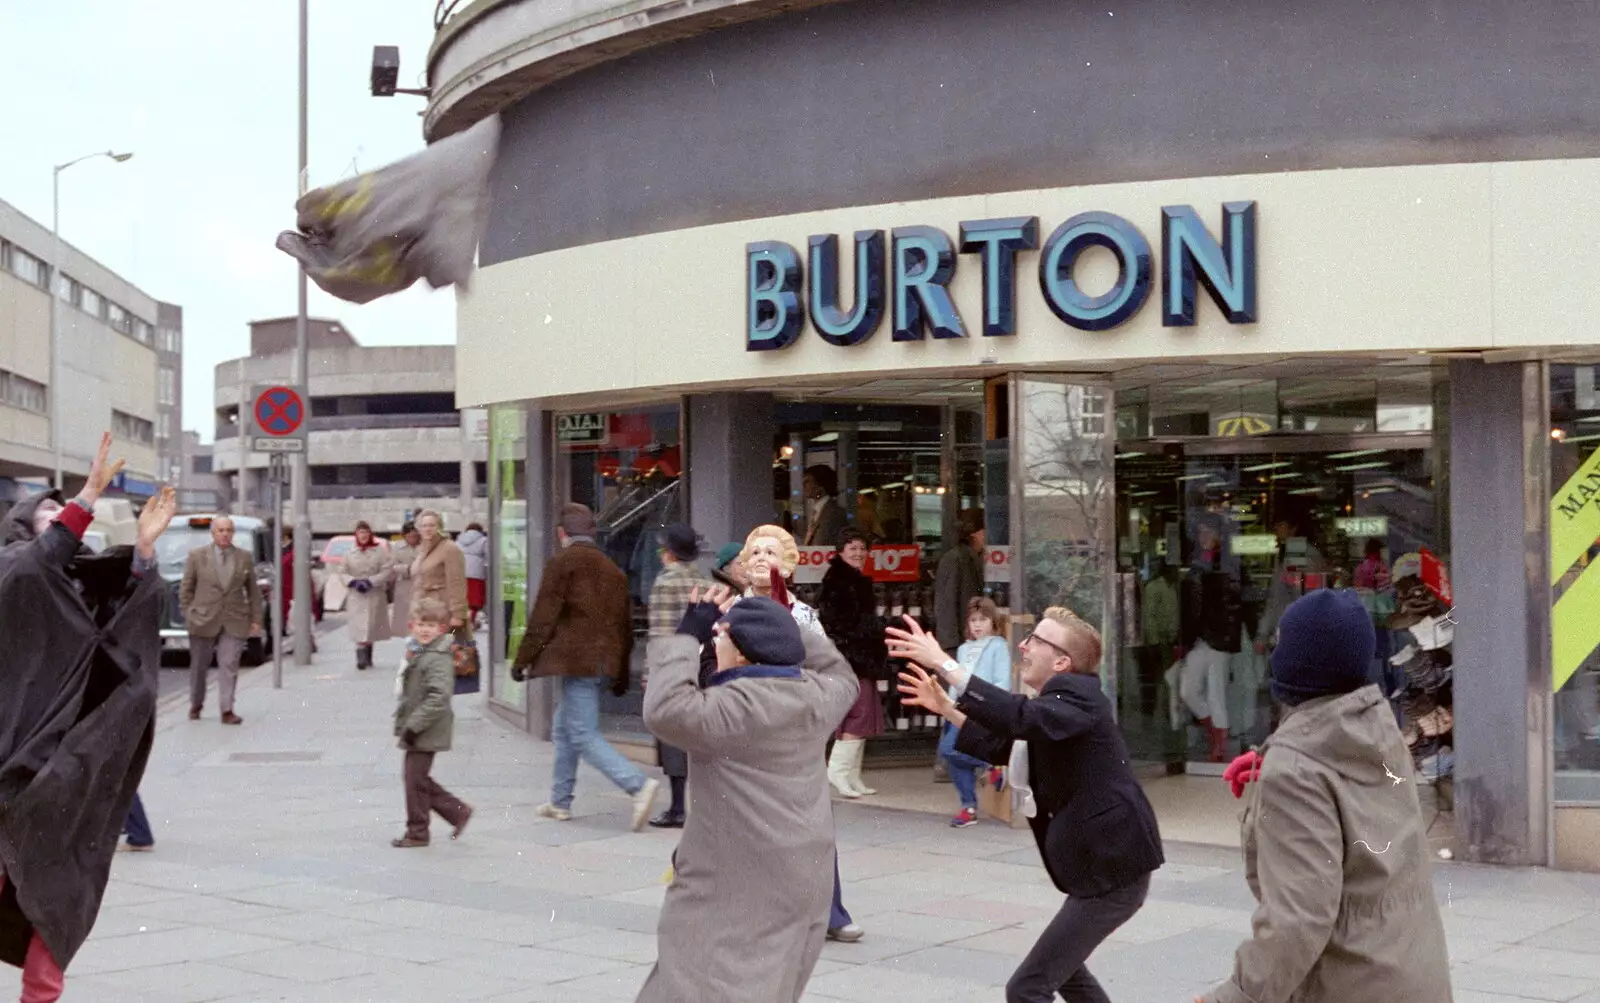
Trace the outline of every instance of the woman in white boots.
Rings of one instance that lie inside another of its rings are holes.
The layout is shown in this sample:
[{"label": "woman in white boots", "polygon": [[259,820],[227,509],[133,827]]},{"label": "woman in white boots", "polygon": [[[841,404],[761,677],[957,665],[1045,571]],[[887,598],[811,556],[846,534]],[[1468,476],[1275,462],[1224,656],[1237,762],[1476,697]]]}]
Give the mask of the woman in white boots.
[{"label": "woman in white boots", "polygon": [[883,733],[884,713],[877,680],[887,678],[887,649],[882,619],[877,614],[873,583],[864,570],[869,550],[865,537],[851,526],[840,534],[839,550],[831,559],[818,596],[818,611],[822,627],[855,672],[860,690],[856,701],[842,722],[830,755],[827,774],[830,784],[841,796],[852,799],[877,792],[864,784],[861,775],[866,739]]}]

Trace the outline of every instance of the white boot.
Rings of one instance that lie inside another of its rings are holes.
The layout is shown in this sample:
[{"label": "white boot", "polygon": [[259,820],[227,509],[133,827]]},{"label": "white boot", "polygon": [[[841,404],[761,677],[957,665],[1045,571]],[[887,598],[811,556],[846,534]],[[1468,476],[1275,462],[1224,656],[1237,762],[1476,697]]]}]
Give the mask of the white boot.
[{"label": "white boot", "polygon": [[829,757],[827,775],[829,783],[842,797],[854,799],[860,796],[851,784],[851,758],[853,754],[852,746],[859,746],[859,741],[852,742],[838,739],[834,745]]},{"label": "white boot", "polygon": [[857,740],[852,743],[855,747],[852,755],[849,779],[850,786],[859,794],[865,796],[875,795],[878,791],[865,785],[862,777],[865,749],[865,740]]}]

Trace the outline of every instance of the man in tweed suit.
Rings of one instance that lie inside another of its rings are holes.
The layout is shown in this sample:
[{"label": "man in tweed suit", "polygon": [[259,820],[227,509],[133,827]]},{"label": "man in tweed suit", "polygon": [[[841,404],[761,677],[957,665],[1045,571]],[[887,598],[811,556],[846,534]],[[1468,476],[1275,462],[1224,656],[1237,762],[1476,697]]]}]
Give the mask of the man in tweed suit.
[{"label": "man in tweed suit", "polygon": [[[650,592],[648,615],[650,638],[673,636],[697,589],[703,591],[711,584],[701,573],[696,563],[699,556],[698,536],[692,527],[682,524],[666,526],[659,534],[660,554],[663,567]],[[672,797],[670,806],[650,821],[650,825],[659,828],[682,828],[685,821],[685,790],[689,759],[683,751],[658,740],[657,748],[660,765],[669,779]]]},{"label": "man in tweed suit", "polygon": [[212,544],[192,550],[187,559],[178,597],[190,638],[191,693],[190,720],[200,720],[206,691],[206,673],[214,652],[218,663],[218,693],[223,724],[240,725],[243,720],[233,712],[238,668],[248,638],[260,637],[262,602],[252,554],[233,545],[234,527],[232,519],[222,515],[211,523]]}]

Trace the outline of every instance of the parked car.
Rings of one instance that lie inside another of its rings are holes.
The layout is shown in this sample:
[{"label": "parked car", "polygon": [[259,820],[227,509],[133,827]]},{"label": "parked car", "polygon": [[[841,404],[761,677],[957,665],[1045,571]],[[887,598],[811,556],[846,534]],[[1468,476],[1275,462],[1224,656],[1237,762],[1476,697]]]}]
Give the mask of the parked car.
[{"label": "parked car", "polygon": [[[189,553],[211,543],[210,528],[216,514],[179,515],[156,542],[159,571],[166,585],[161,634],[163,654],[181,655],[186,662],[189,643],[179,599],[182,578]],[[272,545],[270,533],[263,520],[241,516],[232,516],[235,529],[234,544],[252,555],[262,596],[261,622],[264,627],[271,623],[271,602],[273,582]],[[243,656],[244,665],[259,665],[271,656],[271,640],[264,630],[264,637],[250,639]]]}]

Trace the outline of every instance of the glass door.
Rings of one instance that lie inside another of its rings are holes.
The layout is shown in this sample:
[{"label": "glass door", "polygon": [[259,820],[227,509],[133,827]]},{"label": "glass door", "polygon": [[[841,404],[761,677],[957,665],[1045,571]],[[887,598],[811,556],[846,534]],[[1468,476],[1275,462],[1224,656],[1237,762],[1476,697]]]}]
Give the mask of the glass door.
[{"label": "glass door", "polygon": [[491,517],[497,551],[491,565],[492,583],[491,594],[500,600],[490,604],[490,670],[487,674],[490,700],[521,716],[526,713],[526,684],[510,679],[509,667],[525,629],[529,598],[528,583],[529,554],[528,539],[526,451],[527,412],[515,405],[490,408],[489,486]]}]

